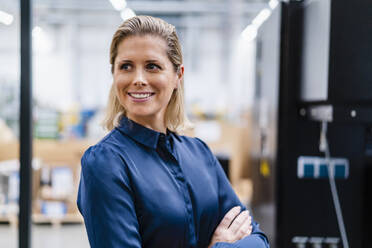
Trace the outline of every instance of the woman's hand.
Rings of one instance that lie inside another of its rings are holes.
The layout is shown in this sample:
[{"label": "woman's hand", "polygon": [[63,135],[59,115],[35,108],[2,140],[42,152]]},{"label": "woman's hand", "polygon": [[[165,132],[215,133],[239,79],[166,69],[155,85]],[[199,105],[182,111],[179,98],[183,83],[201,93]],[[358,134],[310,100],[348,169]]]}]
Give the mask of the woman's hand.
[{"label": "woman's hand", "polygon": [[208,248],[212,247],[215,243],[219,242],[223,242],[232,243],[237,241],[251,234],[252,230],[251,221],[251,217],[248,210],[240,212],[240,206],[238,206],[229,210],[229,211],[224,217],[220,223],[217,227],[213,235],[210,243]]}]

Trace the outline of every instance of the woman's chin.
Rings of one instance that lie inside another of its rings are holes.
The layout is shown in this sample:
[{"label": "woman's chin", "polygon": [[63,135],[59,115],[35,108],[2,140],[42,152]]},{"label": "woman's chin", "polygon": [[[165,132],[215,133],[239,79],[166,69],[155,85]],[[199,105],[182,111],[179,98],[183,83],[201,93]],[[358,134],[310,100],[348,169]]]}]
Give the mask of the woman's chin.
[{"label": "woman's chin", "polygon": [[138,119],[148,119],[155,118],[153,117],[157,115],[156,114],[155,112],[145,111],[138,111],[134,113],[132,112],[127,114],[128,118],[133,120]]}]

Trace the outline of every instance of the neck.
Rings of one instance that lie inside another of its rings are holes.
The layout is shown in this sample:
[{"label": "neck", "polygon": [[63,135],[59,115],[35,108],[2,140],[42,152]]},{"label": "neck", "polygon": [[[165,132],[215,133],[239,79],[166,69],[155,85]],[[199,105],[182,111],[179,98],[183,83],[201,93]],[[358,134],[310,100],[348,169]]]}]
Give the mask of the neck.
[{"label": "neck", "polygon": [[166,127],[164,117],[158,116],[150,116],[152,117],[146,116],[141,116],[131,115],[126,117],[130,118],[129,119],[145,127],[153,130],[159,132],[166,134]]}]

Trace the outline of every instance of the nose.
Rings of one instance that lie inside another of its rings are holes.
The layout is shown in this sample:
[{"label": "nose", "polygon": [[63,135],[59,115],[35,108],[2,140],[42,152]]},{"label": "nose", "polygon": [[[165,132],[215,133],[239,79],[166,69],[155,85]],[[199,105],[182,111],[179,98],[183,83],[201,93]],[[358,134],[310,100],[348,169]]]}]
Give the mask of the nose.
[{"label": "nose", "polygon": [[147,82],[144,75],[142,74],[144,74],[141,70],[137,70],[137,71],[134,78],[133,83],[136,86],[146,86],[147,84]]},{"label": "nose", "polygon": [[146,83],[142,81],[134,81],[134,85],[137,86],[146,86]]}]

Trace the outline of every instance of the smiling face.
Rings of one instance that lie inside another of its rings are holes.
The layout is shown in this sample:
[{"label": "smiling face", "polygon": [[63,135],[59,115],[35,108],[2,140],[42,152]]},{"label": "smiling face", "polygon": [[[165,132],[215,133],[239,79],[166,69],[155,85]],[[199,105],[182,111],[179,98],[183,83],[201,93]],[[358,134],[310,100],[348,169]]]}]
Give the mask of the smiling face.
[{"label": "smiling face", "polygon": [[126,38],[119,44],[115,61],[113,75],[117,96],[121,105],[125,108],[128,118],[133,120],[146,126],[154,126],[164,125],[164,117],[167,106],[171,98],[173,91],[177,88],[181,81],[183,73],[183,68],[176,73],[173,65],[169,59],[167,53],[167,44],[162,38],[152,35],[145,35],[143,36],[130,36]]}]

